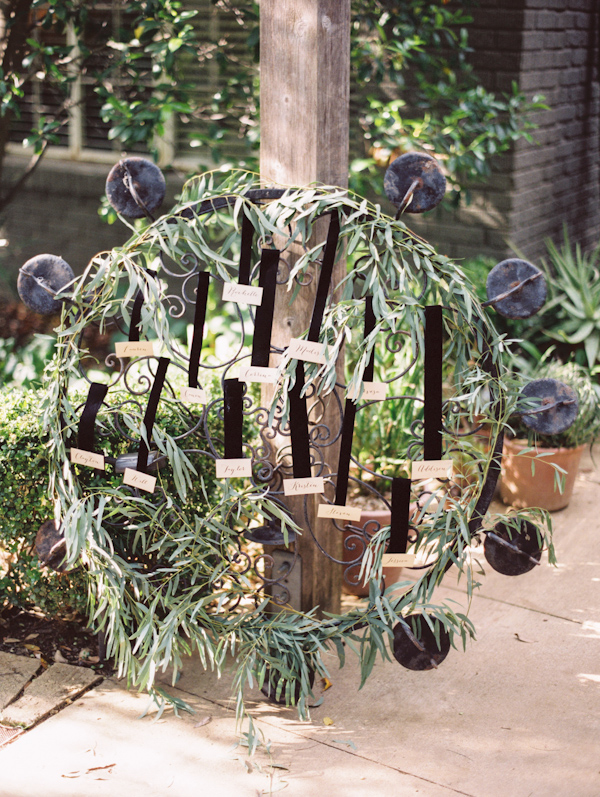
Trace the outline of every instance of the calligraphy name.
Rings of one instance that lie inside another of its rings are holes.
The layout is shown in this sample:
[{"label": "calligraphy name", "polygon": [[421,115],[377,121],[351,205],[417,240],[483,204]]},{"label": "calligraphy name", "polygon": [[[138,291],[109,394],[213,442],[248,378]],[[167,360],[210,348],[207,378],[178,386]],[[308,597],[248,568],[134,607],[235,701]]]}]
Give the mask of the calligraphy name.
[{"label": "calligraphy name", "polygon": [[289,356],[299,360],[322,364],[326,362],[324,353],[325,347],[323,343],[316,342],[293,338],[290,342],[288,350]]},{"label": "calligraphy name", "polygon": [[88,467],[92,467],[101,470],[105,470],[105,463],[104,456],[102,455],[91,452],[78,449],[72,448],[70,454],[70,458],[72,463]]},{"label": "calligraphy name", "polygon": [[252,464],[251,459],[245,458],[239,459],[226,459],[216,460],[216,472],[217,478],[221,478],[226,479],[231,478],[252,477]]},{"label": "calligraphy name", "polygon": [[284,493],[286,496],[306,494],[314,494],[324,492],[324,477],[306,477],[308,478],[286,479],[283,480],[284,488]]},{"label": "calligraphy name", "polygon": [[441,460],[437,461],[432,460],[428,461],[412,461],[411,476],[413,480],[418,479],[431,478],[446,479],[452,477],[453,464],[452,460]]},{"label": "calligraphy name", "polygon": [[246,367],[240,368],[238,380],[246,382],[269,383],[276,383],[278,379],[278,371],[276,368],[272,368],[256,366],[250,366]]},{"label": "calligraphy name", "polygon": [[137,488],[150,493],[154,492],[157,479],[150,475],[142,473],[131,468],[125,468],[123,483]]},{"label": "calligraphy name", "polygon": [[125,342],[119,342],[115,343],[115,350],[117,357],[142,356],[154,356],[154,343],[150,341],[143,341],[137,342],[127,341]]},{"label": "calligraphy name", "polygon": [[259,287],[226,282],[224,283],[222,297],[223,301],[232,301],[238,303],[243,303],[258,306],[262,303],[263,288]]}]

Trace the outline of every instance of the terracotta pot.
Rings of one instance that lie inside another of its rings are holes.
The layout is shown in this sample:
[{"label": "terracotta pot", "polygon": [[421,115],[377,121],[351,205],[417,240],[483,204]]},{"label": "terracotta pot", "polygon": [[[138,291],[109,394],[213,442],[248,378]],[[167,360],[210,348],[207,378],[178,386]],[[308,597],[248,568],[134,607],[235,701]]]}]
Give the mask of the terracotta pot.
[{"label": "terracotta pot", "polygon": [[[360,525],[369,538],[382,527],[390,524],[392,513],[388,510],[363,510],[361,514]],[[358,582],[361,567],[361,563],[357,562],[348,569],[344,568],[344,577],[342,583],[343,593],[364,597],[369,595],[369,583]],[[362,544],[357,540],[351,541],[353,532],[347,529],[344,533],[344,562],[354,561],[362,550]],[[386,585],[392,584],[398,581],[402,571],[402,567],[384,567],[383,569]],[[349,550],[346,546],[346,540],[350,540],[348,544],[355,544],[355,550]]]},{"label": "terracotta pot", "polygon": [[[567,506],[571,498],[584,445],[573,448],[544,448],[538,445],[537,452],[551,455],[535,460],[535,472],[532,476],[532,460],[537,454],[533,451],[527,455],[518,453],[529,446],[525,440],[505,440],[502,461],[502,470],[500,486],[500,494],[504,503],[520,508],[529,507],[539,507],[553,512]],[[566,471],[564,493],[555,488],[555,470],[550,463],[554,463]]]}]

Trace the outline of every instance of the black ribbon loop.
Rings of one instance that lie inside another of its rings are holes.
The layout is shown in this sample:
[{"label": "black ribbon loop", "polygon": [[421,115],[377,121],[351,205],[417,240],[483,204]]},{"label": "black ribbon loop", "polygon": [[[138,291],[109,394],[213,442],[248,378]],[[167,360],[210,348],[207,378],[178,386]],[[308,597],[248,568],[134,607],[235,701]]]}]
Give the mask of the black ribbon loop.
[{"label": "black ribbon loop", "polygon": [[108,391],[108,385],[94,382],[90,386],[87,399],[80,420],[78,427],[78,449],[85,451],[94,452],[95,448],[95,423],[96,417],[101,406]]},{"label": "black ribbon loop", "polygon": [[243,396],[244,384],[237,379],[224,379],[224,459],[239,459],[243,457]]},{"label": "black ribbon loop", "polygon": [[326,243],[323,254],[317,290],[314,303],[312,317],[307,339],[313,342],[318,342],[325,308],[329,291],[340,231],[340,223],[338,210],[336,208],[332,213]]},{"label": "black ribbon loop", "polygon": [[[144,417],[143,423],[146,433],[146,438],[150,444],[155,419],[162,390],[164,385],[167,369],[170,362],[170,358],[160,357],[158,363],[157,370]],[[136,470],[142,473],[147,473],[149,448],[145,440],[142,438],[139,449]]]},{"label": "black ribbon loop", "polygon": [[268,367],[270,354],[271,339],[277,282],[277,274],[279,263],[280,251],[275,249],[263,249],[261,253],[259,285],[263,290],[261,303],[256,309],[251,366]]},{"label": "black ribbon loop", "polygon": [[391,519],[390,537],[388,547],[386,552],[392,554],[402,554],[406,553],[408,545],[410,500],[411,490],[411,480],[407,478],[397,477],[392,480]]},{"label": "black ribbon loop", "polygon": [[238,280],[239,284],[250,285],[251,271],[252,249],[253,239],[255,231],[252,221],[245,214],[243,215],[240,248],[239,273]]},{"label": "black ribbon loop", "polygon": [[188,377],[188,384],[190,388],[198,388],[198,378],[199,366],[203,343],[203,333],[206,316],[206,312],[209,284],[209,276],[208,272],[201,271],[198,275],[198,280],[195,309],[194,322],[194,328],[190,355],[190,359]]},{"label": "black ribbon loop", "polygon": [[442,306],[426,306],[425,311],[425,355],[424,378],[424,460],[442,460],[442,353],[443,333]]},{"label": "black ribbon loop", "polygon": [[306,397],[300,395],[304,387],[305,378],[303,361],[298,361],[296,368],[296,378],[293,388],[289,391],[290,413],[290,428],[294,478],[311,478],[310,451],[310,440],[308,428],[308,417]]}]

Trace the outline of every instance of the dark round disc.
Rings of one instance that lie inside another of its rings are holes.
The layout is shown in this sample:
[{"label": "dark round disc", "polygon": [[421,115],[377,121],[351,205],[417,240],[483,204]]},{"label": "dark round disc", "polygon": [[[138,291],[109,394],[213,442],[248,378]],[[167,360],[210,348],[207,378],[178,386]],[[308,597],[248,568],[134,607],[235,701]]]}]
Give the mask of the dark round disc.
[{"label": "dark round disc", "polygon": [[539,269],[527,261],[519,259],[507,259],[497,264],[490,272],[487,278],[486,285],[488,301],[493,301],[495,297],[499,296],[516,287],[526,279],[539,274],[535,279],[527,283],[515,292],[493,304],[496,311],[505,317],[514,319],[529,318],[539,311],[546,301],[547,289],[545,277]]},{"label": "dark round disc", "polygon": [[45,315],[50,315],[61,311],[62,303],[53,295],[61,290],[73,280],[75,275],[68,263],[58,256],[50,254],[40,254],[30,259],[21,267],[17,282],[18,294],[25,305],[35,312]]},{"label": "dark round disc", "polygon": [[[286,683],[283,686],[278,700],[277,696],[277,690],[279,677],[276,672],[272,677],[270,666],[266,670],[265,680],[261,688],[261,692],[266,696],[269,701],[281,705],[286,705],[286,699],[285,695],[286,689]],[[297,679],[294,688],[294,702],[296,705],[300,697],[301,686]],[[314,684],[315,676],[314,670],[309,670],[309,683],[312,690]]]},{"label": "dark round disc", "polygon": [[397,661],[404,667],[411,670],[419,671],[433,669],[435,665],[439,665],[446,657],[450,648],[450,638],[447,632],[437,619],[432,620],[439,630],[440,647],[433,632],[424,618],[420,615],[408,615],[405,619],[409,625],[415,638],[424,650],[419,647],[411,637],[403,623],[399,623],[393,628],[394,638],[393,653]]},{"label": "dark round disc", "polygon": [[399,208],[402,204],[414,181],[418,181],[411,200],[404,210],[408,213],[421,213],[432,209],[437,206],[444,196],[446,188],[446,179],[441,170],[437,161],[432,156],[417,152],[410,152],[399,157],[390,164],[384,176],[384,190],[389,200]]},{"label": "dark round disc", "polygon": [[521,419],[526,426],[539,434],[546,435],[560,434],[572,425],[578,415],[578,400],[576,391],[571,387],[555,379],[549,378],[542,378],[531,382],[525,386],[521,392],[521,396],[531,399],[538,399],[533,409],[540,409],[546,406],[551,407],[546,411],[529,414],[523,413]]},{"label": "dark round disc", "polygon": [[[118,213],[131,218],[141,218],[147,215],[146,211],[151,214],[160,206],[165,196],[166,186],[164,177],[161,171],[155,164],[148,160],[140,157],[131,157],[118,162],[111,170],[106,181],[106,191],[109,202]],[[126,184],[127,173],[131,176],[134,189],[141,203],[137,202]]]},{"label": "dark round disc", "polygon": [[[520,575],[528,572],[536,566],[530,557],[539,562],[542,554],[542,549],[538,540],[536,525],[526,520],[521,520],[519,531],[500,522],[495,526],[493,534],[486,534],[484,545],[484,556],[492,568],[503,575],[512,576]],[[507,542],[519,550],[514,550],[502,544],[499,539]]]},{"label": "dark round disc", "polygon": [[41,564],[58,572],[66,572],[66,568],[63,563],[66,555],[66,541],[61,528],[56,523],[54,519],[45,521],[39,529],[36,536],[35,543],[35,551]]},{"label": "dark round disc", "polygon": [[[283,533],[281,529],[281,524],[277,521],[271,521],[262,526],[254,527],[243,533],[247,539],[260,544],[270,546],[277,546],[286,545],[286,541]],[[288,529],[288,543],[293,543],[296,538],[296,534],[292,529]]]}]

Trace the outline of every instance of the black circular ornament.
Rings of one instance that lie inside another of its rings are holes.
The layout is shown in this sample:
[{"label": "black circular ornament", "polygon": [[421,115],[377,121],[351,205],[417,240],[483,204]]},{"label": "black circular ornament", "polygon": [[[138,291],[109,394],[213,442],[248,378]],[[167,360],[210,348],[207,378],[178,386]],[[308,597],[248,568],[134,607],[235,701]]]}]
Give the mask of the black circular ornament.
[{"label": "black circular ornament", "polygon": [[525,411],[521,413],[521,419],[526,426],[539,434],[546,435],[560,434],[570,427],[576,419],[578,411],[578,399],[576,391],[571,387],[555,379],[549,378],[543,378],[532,381],[523,388],[520,395],[527,399],[538,399],[530,412]]},{"label": "black circular ornament", "polygon": [[527,573],[535,567],[541,559],[542,551],[538,538],[536,525],[521,518],[518,530],[503,523],[498,523],[492,532],[487,532],[484,543],[484,556],[492,568],[503,575],[515,576]]},{"label": "black circular ornament", "polygon": [[421,213],[432,209],[437,206],[444,196],[446,188],[446,180],[435,158],[424,153],[410,152],[399,157],[392,162],[386,171],[384,178],[384,189],[387,196],[400,212]]},{"label": "black circular ornament", "polygon": [[494,306],[495,310],[503,316],[508,318],[515,319],[529,318],[539,311],[546,301],[547,289],[545,277],[539,269],[527,261],[515,258],[505,260],[497,264],[490,272],[487,278],[486,285],[488,300],[485,304]]},{"label": "black circular ornament", "polygon": [[64,573],[67,569],[64,564],[64,560],[66,556],[66,541],[62,530],[55,520],[51,519],[44,522],[37,532],[34,547],[39,560],[42,565],[52,569],[60,573]]},{"label": "black circular ornament", "polygon": [[161,204],[164,198],[166,190],[166,185],[164,177],[161,171],[155,164],[148,160],[140,157],[131,157],[120,161],[111,169],[106,182],[106,191],[110,204],[118,213],[131,218],[140,218],[152,214]]},{"label": "black circular ornament", "polygon": [[426,620],[422,615],[413,614],[404,618],[410,627],[408,629],[404,623],[399,623],[393,628],[394,638],[393,653],[397,661],[405,668],[416,671],[429,670],[437,667],[446,657],[450,648],[450,638],[447,632],[437,619],[432,619],[439,633],[439,645],[434,634]]},{"label": "black circular ornament", "polygon": [[[287,680],[284,679],[279,697],[277,696],[278,680],[277,673],[272,671],[270,667],[267,667],[264,682],[261,691],[267,698],[271,702],[281,705],[286,705],[286,692]],[[298,680],[295,681],[294,688],[293,702],[297,705],[301,692],[301,686]],[[314,684],[315,678],[314,670],[309,669],[309,683],[311,690]]]},{"label": "black circular ornament", "polygon": [[75,275],[68,263],[60,257],[52,254],[40,254],[30,259],[21,267],[17,282],[17,289],[22,302],[33,311],[43,315],[49,315],[60,312],[62,304],[54,296],[74,279]]},{"label": "black circular ornament", "polygon": [[271,519],[264,525],[250,528],[243,534],[247,539],[260,544],[268,546],[282,546],[293,543],[296,538],[296,534],[292,529],[288,529],[287,534],[287,543],[281,528],[281,524],[279,520]]}]

